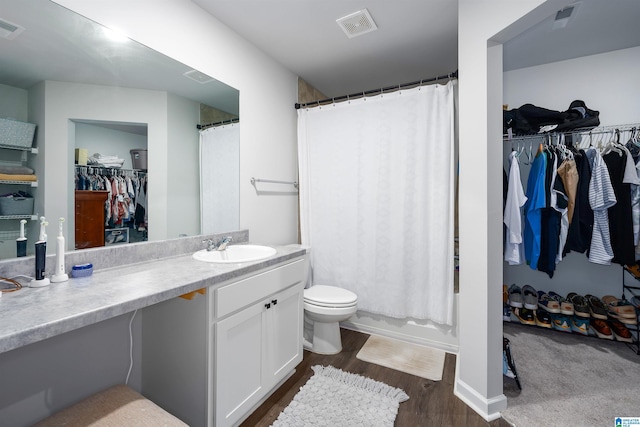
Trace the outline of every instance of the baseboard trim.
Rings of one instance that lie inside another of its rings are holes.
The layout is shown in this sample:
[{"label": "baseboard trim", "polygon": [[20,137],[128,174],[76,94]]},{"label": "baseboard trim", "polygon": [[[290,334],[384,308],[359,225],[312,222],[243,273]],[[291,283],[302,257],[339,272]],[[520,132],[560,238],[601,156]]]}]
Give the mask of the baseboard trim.
[{"label": "baseboard trim", "polygon": [[488,399],[483,396],[459,378],[459,360],[457,357],[456,362],[456,369],[454,387],[454,395],[461,399],[465,404],[471,408],[488,422],[501,418],[501,412],[507,408],[507,399],[504,394]]},{"label": "baseboard trim", "polygon": [[382,336],[416,344],[422,345],[441,350],[448,353],[457,354],[458,352],[458,346],[445,343],[433,340],[425,339],[406,334],[399,333],[366,325],[347,322],[341,322],[340,327],[358,332],[374,335]]}]

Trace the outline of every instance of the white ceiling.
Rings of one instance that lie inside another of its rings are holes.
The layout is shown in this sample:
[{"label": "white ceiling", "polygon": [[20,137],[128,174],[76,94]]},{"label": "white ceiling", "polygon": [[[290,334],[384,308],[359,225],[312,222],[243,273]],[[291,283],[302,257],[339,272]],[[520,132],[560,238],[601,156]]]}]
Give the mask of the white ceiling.
[{"label": "white ceiling", "polygon": [[[457,1],[449,0],[238,0],[192,0],[262,50],[327,96],[333,97],[400,84],[451,73],[457,69]],[[336,23],[336,19],[366,8],[379,28],[372,32],[349,39]]]},{"label": "white ceiling", "polygon": [[[452,0],[244,0],[192,0],[197,4],[330,98],[445,75],[457,69],[457,18],[458,2]],[[564,29],[552,30],[554,15],[504,45],[505,51],[505,70],[515,69],[640,45],[640,0],[582,0]],[[379,29],[349,40],[335,21],[339,17],[367,8]]]}]

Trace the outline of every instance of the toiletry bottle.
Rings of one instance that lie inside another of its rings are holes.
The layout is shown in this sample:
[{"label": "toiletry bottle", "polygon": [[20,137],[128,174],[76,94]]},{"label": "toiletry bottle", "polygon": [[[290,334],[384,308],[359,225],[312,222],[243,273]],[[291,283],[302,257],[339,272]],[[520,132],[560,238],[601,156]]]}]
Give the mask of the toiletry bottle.
[{"label": "toiletry bottle", "polygon": [[25,236],[25,232],[24,227],[27,221],[25,219],[21,219],[23,220],[20,220],[20,236],[16,240],[17,253],[17,257],[22,257],[26,256],[27,248],[27,239]]},{"label": "toiletry bottle", "polygon": [[65,239],[63,235],[63,224],[65,220],[62,216],[59,220],[59,233],[57,237],[56,252],[56,264],[53,276],[50,279],[52,283],[56,283],[63,282],[68,280],[68,276],[65,272]]},{"label": "toiletry bottle", "polygon": [[44,276],[46,267],[46,242],[47,244],[46,227],[47,223],[43,215],[40,219],[40,233],[38,241],[35,244],[35,279],[30,282],[30,287],[41,287],[48,286],[50,283],[49,279]]}]

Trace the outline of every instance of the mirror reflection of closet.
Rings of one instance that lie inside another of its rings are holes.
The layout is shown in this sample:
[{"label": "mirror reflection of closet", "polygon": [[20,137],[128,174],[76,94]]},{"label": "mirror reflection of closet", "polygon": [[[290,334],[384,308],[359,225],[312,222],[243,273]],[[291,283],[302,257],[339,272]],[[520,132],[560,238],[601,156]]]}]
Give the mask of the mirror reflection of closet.
[{"label": "mirror reflection of closet", "polygon": [[147,175],[146,154],[148,145],[146,124],[82,120],[72,120],[75,130],[75,184],[75,250],[95,247],[146,241],[148,237],[147,199],[146,195]]}]

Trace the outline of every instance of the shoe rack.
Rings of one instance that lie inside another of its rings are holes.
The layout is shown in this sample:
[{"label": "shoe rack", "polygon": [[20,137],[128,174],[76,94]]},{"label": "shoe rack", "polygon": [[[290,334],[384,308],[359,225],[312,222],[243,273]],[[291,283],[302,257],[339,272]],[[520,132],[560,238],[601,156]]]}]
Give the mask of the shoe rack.
[{"label": "shoe rack", "polygon": [[[634,296],[640,296],[640,269],[633,270],[626,266],[623,266],[622,281],[622,296],[623,300],[629,300]],[[636,324],[637,325],[627,325],[628,329],[632,332],[634,339],[633,343],[625,343],[638,355],[640,355],[640,325]],[[630,285],[627,281],[627,277],[635,279]],[[628,299],[626,293],[628,292],[630,294]],[[636,308],[636,315],[638,315],[638,308]]]}]

